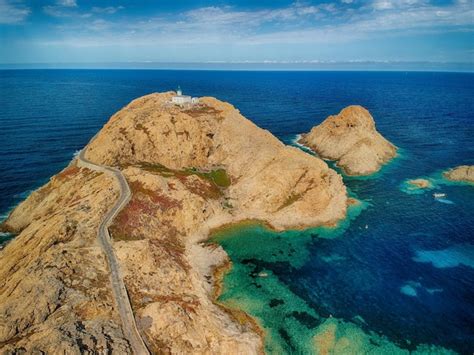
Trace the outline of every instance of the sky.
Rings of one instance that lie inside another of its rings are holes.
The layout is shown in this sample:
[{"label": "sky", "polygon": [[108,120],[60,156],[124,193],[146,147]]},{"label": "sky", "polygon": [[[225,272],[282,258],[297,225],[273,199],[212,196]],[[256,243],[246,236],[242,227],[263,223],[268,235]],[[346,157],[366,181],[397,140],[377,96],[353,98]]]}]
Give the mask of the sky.
[{"label": "sky", "polygon": [[264,63],[415,62],[474,63],[474,0],[338,0],[334,1],[240,0],[236,1],[178,0],[35,0],[0,0],[0,63],[68,63],[149,62]]}]

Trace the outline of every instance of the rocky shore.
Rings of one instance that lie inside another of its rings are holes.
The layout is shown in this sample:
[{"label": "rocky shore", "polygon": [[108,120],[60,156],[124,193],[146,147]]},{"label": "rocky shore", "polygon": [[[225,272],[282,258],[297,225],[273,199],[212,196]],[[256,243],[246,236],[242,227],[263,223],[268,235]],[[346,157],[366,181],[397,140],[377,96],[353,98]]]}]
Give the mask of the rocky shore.
[{"label": "rocky shore", "polygon": [[[262,352],[262,335],[255,322],[215,305],[216,287],[222,266],[228,266],[229,260],[222,248],[204,243],[213,228],[248,219],[263,221],[275,229],[298,228],[334,223],[345,217],[348,200],[342,178],[320,159],[283,144],[267,131],[261,129],[245,118],[231,105],[212,98],[201,98],[199,104],[183,106],[171,105],[172,92],[148,95],[135,100],[114,115],[85,150],[85,157],[96,164],[119,167],[131,188],[132,199],[116,218],[110,229],[114,250],[120,264],[139,330],[152,353],[241,353],[250,354]],[[97,229],[104,215],[118,197],[118,184],[107,175],[78,167],[75,161],[16,208],[3,225],[3,229],[19,234],[0,254],[0,346],[8,352],[44,352],[63,351],[67,353],[106,352],[131,353],[130,347],[122,332],[120,319],[111,294],[108,266],[97,240]]]},{"label": "rocky shore", "polygon": [[446,179],[453,181],[472,183],[474,183],[474,166],[462,165],[464,166],[459,166],[452,169],[447,170],[443,175]]},{"label": "rocky shore", "polygon": [[301,136],[299,143],[310,148],[323,158],[337,161],[337,165],[343,169],[346,174],[351,175],[369,175],[376,172],[396,155],[396,147],[383,137],[376,129],[374,120],[370,113],[363,107],[354,105],[346,107],[338,115],[330,116],[320,124],[312,128],[310,132]]}]

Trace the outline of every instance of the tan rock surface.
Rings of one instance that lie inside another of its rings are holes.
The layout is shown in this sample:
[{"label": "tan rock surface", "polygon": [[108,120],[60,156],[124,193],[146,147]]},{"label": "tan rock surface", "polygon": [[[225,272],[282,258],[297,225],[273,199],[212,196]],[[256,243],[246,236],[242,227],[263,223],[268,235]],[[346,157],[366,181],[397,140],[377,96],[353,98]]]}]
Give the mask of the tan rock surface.
[{"label": "tan rock surface", "polygon": [[459,166],[454,168],[447,171],[443,174],[445,178],[449,179],[448,180],[474,183],[474,166],[470,165],[472,166],[462,165],[464,166]]},{"label": "tan rock surface", "polygon": [[[296,228],[334,222],[345,216],[347,198],[342,179],[322,161],[294,148],[285,146],[268,132],[261,129],[245,118],[231,105],[212,98],[202,98],[199,105],[184,107],[169,104],[172,93],[149,95],[135,100],[112,117],[93,141],[86,148],[86,158],[96,163],[119,166],[129,182],[133,196],[126,208],[117,216],[111,230],[115,248],[139,327],[152,352],[208,354],[252,354],[262,350],[262,341],[253,323],[235,319],[231,313],[214,304],[215,268],[229,260],[220,247],[200,243],[207,238],[211,229],[227,223],[248,219],[260,219],[279,229],[291,227]],[[21,259],[38,266],[31,285],[45,284],[45,269],[58,279],[63,266],[50,269],[43,265],[44,248],[37,247],[38,253],[30,254],[30,246],[21,243],[27,239],[36,245],[40,240],[50,246],[61,234],[54,231],[67,228],[66,217],[73,218],[82,227],[71,232],[73,241],[45,248],[57,261],[66,260],[75,271],[76,282],[83,283],[89,271],[106,276],[104,260],[94,236],[100,219],[117,195],[115,183],[101,174],[93,180],[59,181],[57,177],[48,185],[19,206],[8,220],[6,226],[22,233],[0,254],[0,268],[6,276],[1,279],[24,276],[26,267],[12,268]],[[7,290],[0,294],[1,299],[10,304],[2,314],[6,323],[3,339],[16,347],[14,329],[18,311],[12,311],[17,301]],[[36,327],[21,332],[22,343],[29,349],[41,349],[44,344],[35,340]],[[104,286],[108,294],[98,299],[88,296],[91,322],[97,322],[98,306],[95,302],[110,300],[110,288]],[[108,303],[101,318],[104,324],[119,324],[116,313]],[[58,197],[67,194],[87,195],[87,208],[80,203],[71,207],[67,199]],[[74,307],[74,297],[56,301],[59,309]],[[61,321],[43,324],[49,333],[59,333]],[[120,326],[110,338],[114,343],[121,344]],[[74,252],[75,258],[58,254],[63,246]],[[77,321],[76,316],[66,314],[62,320],[68,324]],[[12,251],[29,250],[15,259]],[[14,288],[14,281],[5,281],[3,287]],[[23,303],[30,299],[30,295],[23,292]],[[35,307],[31,304],[29,313],[35,313]],[[48,301],[56,299],[52,296],[44,296]],[[80,176],[86,174],[84,169],[79,172]],[[82,341],[82,335],[73,334]],[[91,284],[92,292],[97,286]]]},{"label": "tan rock surface", "polygon": [[53,353],[81,354],[87,351],[105,353],[107,348],[120,353],[128,352],[128,343],[123,337],[119,321],[110,291],[107,265],[96,240],[96,233],[101,217],[117,197],[117,191],[113,181],[101,174],[94,173],[86,169],[80,169],[72,165],[51,179],[49,183],[32,194],[12,212],[4,227],[11,231],[22,232],[0,252],[0,348],[3,354],[22,350],[26,353],[42,352]]},{"label": "tan rock surface", "polygon": [[419,179],[408,180],[408,184],[412,185],[414,188],[423,189],[432,188],[433,186],[433,185],[429,180],[421,178],[417,178]]},{"label": "tan rock surface", "polygon": [[330,116],[320,124],[312,128],[310,132],[302,136],[299,142],[304,145],[307,146],[324,158],[332,160],[336,160],[338,165],[349,175],[368,175],[378,171],[382,165],[386,163],[396,155],[396,147],[384,138],[376,129],[374,119],[366,109],[360,106],[355,105],[346,107],[338,115]]}]

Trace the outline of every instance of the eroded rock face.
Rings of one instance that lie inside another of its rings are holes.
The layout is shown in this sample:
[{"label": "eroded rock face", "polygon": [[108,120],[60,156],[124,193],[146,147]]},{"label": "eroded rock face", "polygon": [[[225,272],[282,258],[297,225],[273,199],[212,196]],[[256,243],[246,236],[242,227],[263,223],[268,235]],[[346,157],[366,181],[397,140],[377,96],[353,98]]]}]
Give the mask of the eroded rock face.
[{"label": "eroded rock face", "polygon": [[179,170],[194,168],[209,170],[223,167],[232,182],[226,193],[235,213],[250,218],[269,220],[275,228],[281,228],[330,223],[343,217],[345,213],[346,196],[341,177],[328,167],[326,163],[295,148],[286,146],[267,131],[261,129],[244,117],[231,105],[212,98],[200,98],[200,104],[185,108],[169,104],[172,93],[148,95],[135,100],[112,117],[86,151],[86,157],[94,162],[108,165],[137,166],[145,162],[156,168],[158,164],[170,169]]},{"label": "eroded rock face", "polygon": [[396,155],[396,147],[384,138],[376,129],[374,119],[366,109],[360,106],[348,106],[337,115],[330,116],[319,125],[313,127],[309,133],[303,134],[300,143],[310,148],[324,158],[332,160],[336,160],[338,165],[349,175],[368,175],[378,171],[382,165],[386,163]]},{"label": "eroded rock face", "polygon": [[[199,105],[183,108],[169,103],[172,93],[150,95],[137,99],[113,116],[86,149],[86,158],[96,163],[120,167],[132,190],[132,199],[117,217],[110,230],[140,331],[153,352],[210,354],[235,353],[253,354],[262,351],[261,337],[255,324],[215,304],[216,267],[229,262],[225,253],[220,247],[201,243],[215,227],[246,219],[260,219],[279,229],[333,223],[345,216],[347,198],[342,179],[321,160],[294,148],[285,146],[268,132],[261,129],[245,118],[232,106],[212,98],[202,98]],[[22,203],[7,220],[6,227],[21,233],[0,255],[1,313],[6,325],[2,337],[14,348],[23,345],[28,349],[50,349],[35,334],[56,334],[65,345],[72,341],[68,334],[82,344],[91,338],[102,339],[95,331],[100,324],[113,346],[125,346],[117,352],[130,352],[123,342],[118,316],[112,306],[110,285],[104,281],[98,286],[92,280],[107,278],[107,266],[96,239],[97,228],[103,215],[117,197],[117,183],[109,177],[72,166]],[[42,287],[43,283],[48,285],[41,308],[48,317],[39,314],[26,288]],[[28,320],[14,310],[21,301],[28,305]],[[86,312],[73,311],[80,305],[88,306]],[[73,276],[62,275],[69,268],[74,270]],[[81,324],[72,334],[70,324]],[[104,295],[90,295],[100,289]],[[72,219],[76,228],[67,227]],[[15,331],[16,324],[26,324]]]},{"label": "eroded rock face", "polygon": [[443,174],[445,178],[449,179],[448,180],[474,183],[474,166],[462,165],[464,166],[459,166],[454,168],[447,171]]},{"label": "eroded rock face", "polygon": [[120,320],[116,312],[109,284],[109,278],[105,256],[101,251],[96,239],[97,231],[101,218],[117,197],[117,188],[114,181],[103,175],[72,165],[52,178],[50,182],[30,195],[27,200],[15,209],[6,222],[3,229],[21,233],[0,252],[0,348],[6,353],[57,353],[80,354],[88,351],[92,353],[104,353],[108,349],[118,353],[130,352],[128,344],[122,333]]}]

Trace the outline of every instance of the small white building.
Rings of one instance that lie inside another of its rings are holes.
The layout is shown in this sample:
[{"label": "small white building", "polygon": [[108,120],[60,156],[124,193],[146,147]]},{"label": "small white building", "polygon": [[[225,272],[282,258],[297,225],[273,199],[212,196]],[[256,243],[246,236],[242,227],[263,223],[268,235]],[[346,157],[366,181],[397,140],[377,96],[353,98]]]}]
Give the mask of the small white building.
[{"label": "small white building", "polygon": [[177,105],[190,104],[194,104],[199,102],[199,99],[195,97],[192,97],[187,95],[183,95],[180,87],[178,87],[177,91],[177,95],[172,97],[172,103],[176,104]]}]

